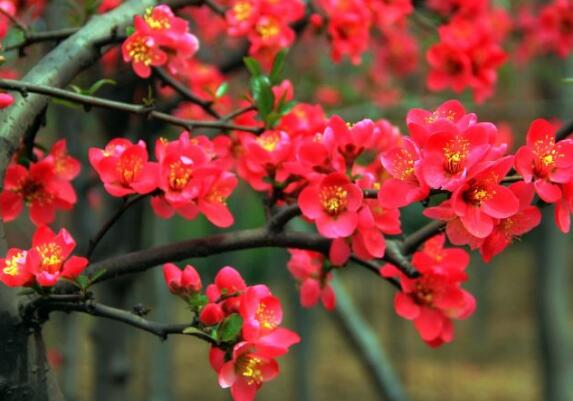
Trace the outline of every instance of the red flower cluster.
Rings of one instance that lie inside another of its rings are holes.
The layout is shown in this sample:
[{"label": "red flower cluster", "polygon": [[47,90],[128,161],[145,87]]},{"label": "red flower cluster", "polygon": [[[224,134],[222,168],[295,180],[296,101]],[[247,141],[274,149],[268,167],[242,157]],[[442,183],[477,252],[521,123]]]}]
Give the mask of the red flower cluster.
[{"label": "red flower cluster", "polygon": [[433,348],[452,341],[454,336],[454,328],[451,319],[464,319],[468,317],[475,311],[476,303],[475,298],[468,292],[461,288],[461,284],[468,279],[465,270],[469,263],[469,255],[461,249],[452,249],[444,248],[445,237],[443,234],[434,237],[426,242],[419,252],[414,253],[412,263],[423,276],[413,279],[406,276],[393,265],[387,264],[380,269],[381,276],[399,278],[402,291],[396,294],[394,301],[396,313],[403,318],[413,321],[415,327],[424,341]]},{"label": "red flower cluster", "polygon": [[[247,286],[237,270],[230,267],[223,267],[216,275],[214,284],[210,284],[206,289],[207,301],[200,302],[201,281],[193,266],[187,266],[182,272],[174,264],[165,264],[164,271],[166,282],[172,292],[185,298],[199,315],[204,331],[212,336],[219,332],[221,337],[211,349],[209,357],[211,365],[218,374],[220,387],[229,388],[234,401],[252,401],[262,384],[275,378],[279,372],[279,365],[274,359],[287,353],[290,346],[299,342],[300,338],[297,334],[281,326],[283,313],[280,300],[272,294],[268,287],[264,285]],[[225,338],[227,322],[237,319],[241,322],[241,327],[229,338]]]},{"label": "red flower cluster", "polygon": [[573,50],[573,7],[573,1],[569,0],[554,0],[549,4],[545,4],[538,10],[532,11],[528,4],[521,8],[518,17],[518,27],[523,36],[523,40],[518,50],[518,56],[520,61],[525,61],[532,56],[539,54],[556,53],[560,58],[565,58],[570,55]]},{"label": "red flower cluster", "polygon": [[215,142],[203,136],[191,138],[188,132],[183,132],[176,141],[168,141],[163,138],[157,141],[155,151],[158,162],[149,162],[145,142],[139,141],[136,145],[126,139],[118,138],[109,142],[104,149],[90,148],[89,153],[90,162],[103,182],[106,189],[112,196],[121,197],[133,194],[148,194],[152,192],[160,192],[150,200],[154,210],[160,217],[168,218],[177,213],[188,219],[193,219],[202,212],[210,222],[220,227],[232,226],[234,219],[226,204],[226,200],[237,186],[237,180],[234,174],[227,171],[227,163],[223,157],[225,151],[218,148]]},{"label": "red flower cluster", "polygon": [[185,62],[196,53],[199,47],[199,43],[196,37],[190,33],[188,23],[183,19],[176,17],[171,9],[164,4],[147,10],[144,17],[134,16],[134,26],[135,30],[125,41],[122,46],[123,58],[125,62],[131,62],[134,70],[137,75],[143,78],[149,77],[151,73],[151,67],[166,65],[170,72],[174,73],[185,68]]},{"label": "red flower cluster", "polygon": [[497,71],[507,57],[500,44],[505,32],[498,29],[499,25],[491,22],[497,16],[486,13],[480,14],[469,14],[468,17],[457,16],[448,23],[439,28],[440,42],[431,46],[427,53],[427,58],[430,68],[430,72],[427,78],[427,84],[430,90],[438,91],[448,88],[452,89],[456,92],[460,92],[467,87],[472,89],[476,101],[481,102],[492,95],[497,79]]},{"label": "red flower cluster", "polygon": [[573,140],[569,139],[563,140],[556,143],[556,127],[545,120],[539,119],[532,122],[526,137],[526,145],[518,149],[515,158],[515,168],[527,183],[533,182],[536,192],[541,199],[548,203],[557,203],[555,218],[557,226],[565,233],[569,232],[570,226],[570,213],[573,209],[573,199],[570,189],[573,184]]},{"label": "red flower cluster", "polygon": [[290,201],[296,198],[304,216],[309,220],[315,222],[320,233],[326,237],[334,239],[330,257],[334,265],[344,264],[349,255],[351,246],[356,254],[366,258],[383,257],[385,250],[384,234],[400,234],[399,214],[395,206],[385,207],[376,199],[364,199],[363,190],[379,188],[381,167],[375,159],[376,154],[400,141],[398,131],[385,120],[378,121],[364,120],[354,124],[347,123],[337,115],[327,121],[318,106],[299,104],[281,120],[275,130],[269,130],[258,136],[239,133],[238,174],[257,190],[280,193],[280,199]]},{"label": "red flower cluster", "polygon": [[310,251],[294,249],[288,249],[291,257],[287,265],[290,272],[300,285],[300,302],[303,307],[308,308],[312,307],[320,300],[327,311],[334,309],[336,302],[335,294],[329,283],[332,279],[332,274],[327,271],[325,264],[325,257],[321,254]]},{"label": "red flower cluster", "polygon": [[305,11],[304,1],[298,0],[275,1],[269,0],[233,0],[225,15],[228,34],[233,37],[247,37],[250,43],[249,54],[257,57],[266,62],[270,62],[280,50],[291,46],[295,37],[295,31],[288,25],[304,17]]},{"label": "red flower cluster", "polygon": [[57,141],[48,154],[44,156],[40,151],[36,155],[40,159],[36,162],[32,162],[26,167],[14,161],[8,166],[4,180],[3,190],[0,194],[0,215],[4,221],[11,221],[17,218],[25,205],[30,207],[30,220],[37,226],[53,223],[56,209],[69,210],[73,207],[77,200],[75,191],[70,182],[79,174],[80,168],[79,162],[67,154],[66,140]]},{"label": "red flower cluster", "polygon": [[61,229],[57,235],[47,226],[42,226],[37,229],[33,237],[31,249],[23,250],[16,248],[9,249],[6,258],[0,258],[0,281],[6,285],[12,287],[31,286],[52,287],[62,278],[73,279],[80,275],[89,263],[85,257],[69,256],[77,244],[67,230]]},{"label": "red flower cluster", "polygon": [[[405,146],[393,148],[381,155],[382,163],[392,177],[382,183],[378,196],[383,206],[390,207],[401,207],[426,198],[432,189],[451,194],[449,198],[437,206],[427,208],[423,213],[428,217],[447,221],[446,232],[451,242],[456,245],[468,244],[473,248],[479,248],[485,260],[489,260],[507,246],[515,236],[524,234],[540,223],[540,213],[531,203],[533,196],[533,187],[521,181],[509,187],[502,186],[502,181],[514,164],[514,156],[504,156],[506,144],[498,144],[496,127],[490,123],[480,123],[474,114],[467,114],[459,101],[448,101],[433,112],[417,109],[408,112],[407,121],[411,137],[404,139]],[[555,156],[561,152],[568,152],[569,141],[564,141],[553,154]],[[550,153],[553,149],[554,139],[553,133],[553,143],[549,143],[543,149]],[[540,158],[545,156],[540,144],[536,151]],[[533,176],[524,174],[525,181],[530,182]],[[561,161],[563,166],[569,166],[570,162]],[[527,154],[526,150],[517,153]],[[553,171],[558,167],[552,165]]]},{"label": "red flower cluster", "polygon": [[327,29],[332,45],[331,58],[336,62],[340,61],[342,57],[348,56],[354,64],[360,63],[362,54],[368,49],[370,37],[370,31],[372,27],[377,27],[383,35],[403,26],[405,22],[405,17],[413,11],[412,0],[398,0],[387,2],[383,2],[372,0],[320,0],[318,4],[326,15],[328,23]]}]

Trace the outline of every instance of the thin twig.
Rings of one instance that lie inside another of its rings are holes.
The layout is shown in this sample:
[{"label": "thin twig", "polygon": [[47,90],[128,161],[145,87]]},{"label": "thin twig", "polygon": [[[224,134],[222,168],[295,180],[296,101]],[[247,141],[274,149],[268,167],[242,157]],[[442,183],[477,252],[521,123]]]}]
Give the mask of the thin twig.
[{"label": "thin twig", "polygon": [[154,71],[159,79],[165,83],[166,85],[170,86],[186,100],[199,106],[207,113],[213,117],[217,119],[222,119],[219,113],[213,109],[213,102],[201,99],[190,91],[184,84],[171,76],[164,70],[160,68],[156,68]]},{"label": "thin twig", "polygon": [[89,242],[88,248],[86,252],[86,258],[89,260],[93,254],[97,246],[109,230],[120,218],[129,208],[147,197],[152,194],[140,194],[125,202],[110,218],[100,229],[94,237]]},{"label": "thin twig", "polygon": [[0,8],[0,14],[2,14],[8,18],[12,23],[26,35],[28,31],[28,29],[26,25],[19,19],[2,8]]},{"label": "thin twig", "polygon": [[26,33],[24,39],[20,42],[7,47],[3,50],[6,52],[17,50],[22,51],[26,48],[34,44],[39,43],[51,41],[61,41],[67,38],[78,31],[78,28],[63,28],[63,29],[51,31],[41,32],[30,32]]},{"label": "thin twig", "polygon": [[409,235],[406,238],[403,242],[401,249],[401,253],[404,255],[408,255],[412,253],[421,245],[427,240],[440,233],[444,228],[446,223],[444,221],[436,220],[437,221],[432,221],[420,228],[420,229]]},{"label": "thin twig", "polygon": [[20,92],[24,97],[29,93],[35,93],[45,95],[54,98],[66,100],[89,107],[96,107],[115,110],[128,113],[145,116],[150,119],[154,119],[189,130],[196,128],[202,128],[224,130],[235,130],[259,134],[261,129],[252,127],[242,126],[221,121],[211,121],[189,120],[180,118],[164,113],[155,110],[151,107],[144,105],[127,103],[80,94],[66,90],[42,85],[38,85],[16,80],[0,79],[0,88],[7,90]]},{"label": "thin twig", "polygon": [[112,307],[90,300],[83,302],[67,302],[57,301],[48,298],[38,301],[36,306],[39,312],[61,311],[66,312],[80,312],[117,321],[148,332],[153,334],[164,340],[170,335],[175,334],[194,336],[212,344],[218,344],[212,337],[205,333],[199,332],[183,333],[184,330],[194,326],[190,323],[185,324],[170,324],[152,321],[144,318],[129,311]]},{"label": "thin twig", "polygon": [[242,108],[236,110],[222,117],[223,122],[224,121],[229,121],[243,114],[247,113],[251,111],[255,111],[257,110],[256,106],[252,105],[249,105]]}]

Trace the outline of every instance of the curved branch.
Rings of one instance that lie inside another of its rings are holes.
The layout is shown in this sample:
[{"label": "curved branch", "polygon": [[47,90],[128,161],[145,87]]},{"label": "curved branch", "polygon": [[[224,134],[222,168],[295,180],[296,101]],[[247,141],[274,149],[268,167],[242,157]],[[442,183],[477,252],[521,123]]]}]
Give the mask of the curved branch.
[{"label": "curved branch", "polygon": [[212,106],[214,102],[204,100],[200,98],[194,94],[181,82],[169,75],[166,71],[161,68],[155,68],[154,71],[158,78],[166,85],[170,86],[186,100],[201,107],[204,111],[213,117],[217,119],[222,119],[218,112],[215,111]]},{"label": "curved branch", "polygon": [[135,204],[152,194],[140,194],[126,201],[114,214],[100,229],[93,239],[90,240],[86,254],[86,258],[89,260],[91,257],[97,246],[102,239],[109,230],[129,208]]},{"label": "curved branch", "polygon": [[170,335],[174,334],[194,336],[215,345],[216,341],[207,334],[199,332],[183,333],[184,330],[194,326],[190,323],[185,324],[170,324],[151,321],[129,311],[115,308],[89,300],[84,302],[66,302],[45,298],[36,303],[37,311],[41,313],[48,313],[52,311],[72,312],[72,311],[85,313],[93,316],[102,317],[117,321],[148,332],[153,334],[164,340]]},{"label": "curved branch", "polygon": [[437,221],[432,221],[425,225],[415,232],[406,237],[406,238],[403,242],[401,249],[401,253],[404,255],[408,255],[414,252],[421,245],[427,240],[440,233],[444,228],[446,223],[444,221],[436,220]]},{"label": "curved branch", "polygon": [[201,128],[223,130],[234,130],[254,133],[256,134],[260,133],[261,129],[254,127],[242,126],[221,121],[211,121],[189,120],[180,118],[161,112],[154,110],[152,107],[140,104],[135,104],[127,103],[85,95],[62,89],[41,85],[33,84],[21,81],[5,79],[0,79],[0,89],[19,92],[25,98],[29,97],[29,93],[34,93],[69,101],[83,105],[87,107],[95,107],[115,110],[127,113],[141,115],[147,118],[157,120],[189,130],[196,128]]}]

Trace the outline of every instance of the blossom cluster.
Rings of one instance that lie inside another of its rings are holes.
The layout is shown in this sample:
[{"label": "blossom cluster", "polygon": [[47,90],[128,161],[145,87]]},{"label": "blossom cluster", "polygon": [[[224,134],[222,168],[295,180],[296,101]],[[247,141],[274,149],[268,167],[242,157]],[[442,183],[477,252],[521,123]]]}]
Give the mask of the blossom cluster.
[{"label": "blossom cluster", "polygon": [[[443,202],[424,211],[425,216],[447,222],[446,232],[450,241],[456,245],[468,245],[472,248],[478,248],[486,261],[503,250],[517,236],[526,233],[539,224],[541,218],[539,210],[532,204],[535,191],[544,202],[557,204],[555,216],[558,227],[564,232],[568,232],[571,207],[570,185],[573,180],[573,141],[569,139],[556,142],[556,128],[545,120],[533,121],[527,135],[527,144],[518,150],[515,156],[505,154],[505,145],[496,145],[496,127],[492,124],[478,122],[474,114],[466,114],[459,102],[447,102],[432,113],[422,110],[413,110],[408,114],[407,121],[412,136],[409,142],[411,148],[410,163],[415,179],[408,183],[400,179],[400,186],[411,186],[411,199],[420,200],[426,197],[429,190],[439,190],[450,196]],[[513,167],[521,175],[516,182],[508,187],[504,186],[502,181]],[[384,182],[380,192],[388,192],[390,184]],[[394,165],[404,165],[403,160],[394,158]],[[387,155],[388,163],[393,159]]]},{"label": "blossom cluster", "polygon": [[155,154],[157,161],[149,161],[149,156],[145,142],[141,141],[135,144],[124,138],[116,138],[109,142],[104,149],[96,148],[89,148],[89,159],[92,166],[102,181],[107,192],[112,196],[121,197],[137,194],[142,195],[154,193],[151,202],[156,215],[167,219],[177,213],[187,219],[193,219],[201,212],[207,219],[219,227],[228,227],[235,221],[226,204],[227,199],[238,183],[235,175],[227,170],[226,152],[228,148],[218,146],[218,141],[212,141],[204,136],[191,137],[185,130],[177,140],[169,141],[164,138],[157,140],[155,147]]},{"label": "blossom cluster", "polygon": [[148,9],[143,17],[138,15],[134,16],[134,32],[122,43],[122,54],[125,62],[130,62],[136,74],[144,79],[151,75],[151,67],[157,67],[165,65],[172,74],[185,68],[186,61],[196,53],[199,47],[199,43],[196,37],[189,32],[189,26],[187,21],[174,15],[173,11],[166,5],[160,5],[153,8]]},{"label": "blossom cluster", "polygon": [[201,279],[193,266],[188,265],[182,270],[173,264],[169,263],[163,266],[165,280],[171,292],[186,300],[194,312],[198,314],[200,325],[199,329],[210,336],[214,341],[209,357],[212,368],[217,373],[220,387],[229,388],[234,401],[252,401],[262,384],[275,378],[279,372],[279,366],[275,359],[287,353],[290,347],[301,340],[297,334],[281,326],[283,314],[280,300],[274,296],[266,285],[247,286],[239,272],[231,267],[224,267],[217,274],[213,284],[208,285],[205,291],[206,297],[201,294],[202,286]]},{"label": "blossom cluster", "polygon": [[481,102],[493,94],[497,78],[497,70],[505,62],[507,55],[501,47],[501,43],[508,31],[506,14],[486,13],[475,14],[468,12],[466,17],[463,6],[456,16],[447,24],[443,25],[438,29],[440,41],[429,48],[427,52],[427,59],[430,69],[427,79],[427,86],[434,91],[439,91],[449,88],[461,93],[467,86],[472,89],[476,101]]},{"label": "blossom cluster", "polygon": [[291,46],[294,41],[295,33],[289,25],[301,19],[305,14],[305,3],[300,0],[286,0],[282,1],[264,0],[233,0],[225,14],[225,18],[227,25],[227,33],[232,37],[247,37],[250,43],[249,54],[256,55],[263,60],[270,61],[280,50]]},{"label": "blossom cluster", "polygon": [[56,234],[47,226],[42,226],[37,228],[32,240],[32,245],[30,249],[24,250],[16,248],[9,249],[5,258],[0,258],[0,282],[11,287],[33,286],[52,287],[62,278],[73,279],[79,276],[87,266],[88,261],[85,257],[70,256],[76,246],[76,242],[67,230],[63,228]]},{"label": "blossom cluster", "polygon": [[570,55],[573,50],[573,31],[571,27],[573,24],[573,1],[569,0],[555,0],[547,4],[543,4],[539,9],[534,10],[530,5],[526,4],[521,7],[518,15],[517,24],[517,30],[522,34],[524,38],[519,47],[517,52],[518,60],[522,62],[526,61],[531,57],[540,54],[554,53],[560,57],[565,58]]},{"label": "blossom cluster", "polygon": [[427,241],[418,252],[413,253],[412,263],[421,274],[420,278],[409,278],[392,264],[386,264],[380,270],[380,274],[384,277],[398,278],[402,291],[395,294],[394,303],[396,312],[399,316],[412,321],[421,338],[432,347],[436,347],[453,340],[454,330],[452,319],[465,319],[475,312],[476,304],[475,298],[460,286],[468,277],[465,271],[469,263],[469,256],[464,250],[457,248],[444,248],[445,235],[440,234]]},{"label": "blossom cluster", "polygon": [[19,163],[17,154],[6,169],[2,192],[0,192],[0,216],[3,221],[12,221],[19,216],[25,205],[29,207],[30,220],[37,226],[47,225],[54,221],[56,210],[69,210],[77,203],[77,196],[71,182],[80,172],[80,165],[78,161],[67,153],[67,145],[65,140],[59,140],[53,146],[49,153],[45,154],[41,151],[36,151],[34,157],[39,160],[30,162],[27,166]]}]

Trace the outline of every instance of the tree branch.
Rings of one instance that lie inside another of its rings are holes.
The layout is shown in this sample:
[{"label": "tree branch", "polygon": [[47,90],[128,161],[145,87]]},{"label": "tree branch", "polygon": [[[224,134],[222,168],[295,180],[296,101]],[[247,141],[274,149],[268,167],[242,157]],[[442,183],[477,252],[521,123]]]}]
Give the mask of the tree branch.
[{"label": "tree branch", "polygon": [[190,327],[194,327],[192,323],[172,324],[151,321],[129,311],[111,307],[91,300],[87,300],[82,302],[67,302],[55,299],[47,298],[42,298],[35,302],[34,306],[40,314],[53,311],[72,312],[72,311],[85,313],[94,316],[101,317],[117,321],[148,332],[153,334],[164,340],[170,335],[174,334],[194,336],[212,344],[216,344],[215,340],[207,334],[199,332],[183,333],[184,330]]},{"label": "tree branch", "polygon": [[151,195],[152,194],[140,194],[126,201],[112,216],[100,229],[93,239],[90,240],[88,248],[86,252],[86,258],[89,260],[93,254],[97,246],[102,239],[109,230],[129,208],[140,201]]},{"label": "tree branch", "polygon": [[418,230],[406,237],[406,238],[403,242],[401,249],[401,253],[404,255],[408,255],[414,252],[421,245],[427,240],[431,238],[436,235],[444,229],[446,223],[444,221],[436,220],[428,223],[422,227]]},{"label": "tree branch", "polygon": [[0,89],[19,92],[24,98],[28,97],[29,93],[34,93],[68,101],[90,107],[95,107],[108,109],[142,116],[160,121],[189,130],[196,128],[201,128],[221,130],[234,130],[254,133],[257,134],[261,132],[261,128],[242,126],[222,121],[212,121],[190,120],[180,118],[161,112],[155,110],[151,107],[141,104],[132,104],[85,95],[66,90],[42,85],[32,84],[21,81],[4,79],[0,79]]},{"label": "tree branch", "polygon": [[154,71],[158,78],[166,85],[170,86],[186,100],[199,106],[207,113],[213,117],[217,119],[222,119],[218,112],[215,111],[212,106],[214,102],[204,100],[198,97],[194,94],[181,82],[171,76],[164,70],[160,68],[155,68]]}]

